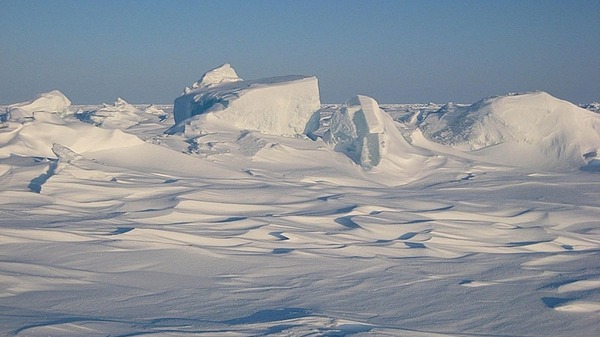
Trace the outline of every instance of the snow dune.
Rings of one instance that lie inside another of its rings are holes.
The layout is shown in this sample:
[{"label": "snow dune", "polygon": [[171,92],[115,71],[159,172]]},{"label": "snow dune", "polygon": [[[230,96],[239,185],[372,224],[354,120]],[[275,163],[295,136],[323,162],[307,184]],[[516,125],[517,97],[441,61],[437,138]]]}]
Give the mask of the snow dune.
[{"label": "snow dune", "polygon": [[[597,171],[588,168],[597,157],[599,116],[542,93],[491,98],[472,105],[385,105],[382,110],[374,99],[360,95],[341,105],[319,106],[312,77],[289,77],[243,82],[228,64],[206,74],[170,107],[131,105],[121,100],[101,107],[40,105],[24,118],[7,118],[0,132],[0,334],[11,336],[174,336],[187,335],[210,336],[593,336],[598,334],[600,241],[600,184]],[[187,116],[211,97],[222,99],[221,105]],[[273,124],[248,122],[276,113],[280,119]],[[299,104],[279,106],[279,94],[287,104],[300,96]],[[191,110],[179,110],[184,101]]]}]

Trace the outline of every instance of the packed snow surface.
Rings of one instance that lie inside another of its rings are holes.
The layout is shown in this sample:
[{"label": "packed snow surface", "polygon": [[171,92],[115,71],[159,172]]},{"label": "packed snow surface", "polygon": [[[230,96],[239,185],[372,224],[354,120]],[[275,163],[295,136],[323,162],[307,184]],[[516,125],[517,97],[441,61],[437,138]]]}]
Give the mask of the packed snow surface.
[{"label": "packed snow surface", "polygon": [[[273,108],[280,94],[285,102],[301,93],[314,104],[311,89],[317,80],[301,77],[254,82],[240,81],[221,83],[218,77],[185,98],[198,105],[193,96],[227,98],[227,108],[193,117],[181,125],[190,126],[206,118],[202,128],[211,132],[164,133],[174,125],[173,106],[131,105],[119,100],[113,105],[60,107],[40,104],[30,118],[5,120],[0,129],[0,336],[529,336],[599,336],[600,329],[600,182],[597,170],[589,169],[597,153],[598,114],[585,112],[543,93],[487,99],[474,105],[407,104],[378,106],[376,100],[360,95],[343,104],[317,107],[305,122],[287,130],[280,125],[251,129],[247,121],[234,127],[211,120],[237,118],[247,112],[256,119],[262,98],[269,113],[290,119],[290,110]],[[310,136],[284,137],[286,133],[307,127]]]},{"label": "packed snow surface", "polygon": [[183,95],[177,98],[174,103],[174,116],[176,125],[170,132],[200,133],[206,132],[212,128],[219,130],[225,128],[247,129],[275,135],[293,136],[304,133],[307,124],[311,117],[320,107],[319,89],[316,77],[310,76],[285,76],[247,81],[243,81],[237,77],[234,70],[228,64],[204,74],[200,81],[185,90]]}]

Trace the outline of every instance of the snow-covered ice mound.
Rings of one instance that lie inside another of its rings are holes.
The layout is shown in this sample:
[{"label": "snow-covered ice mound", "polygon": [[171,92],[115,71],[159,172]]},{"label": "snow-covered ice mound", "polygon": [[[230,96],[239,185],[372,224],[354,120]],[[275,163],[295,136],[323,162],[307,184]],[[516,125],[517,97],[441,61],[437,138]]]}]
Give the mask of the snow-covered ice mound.
[{"label": "snow-covered ice mound", "polygon": [[62,114],[65,113],[71,104],[71,102],[63,93],[58,90],[55,90],[40,94],[31,100],[24,102],[10,105],[6,108],[11,120],[21,120],[34,118],[34,113],[39,112],[49,112]]},{"label": "snow-covered ice mound", "polygon": [[484,99],[470,106],[448,105],[433,113],[424,114],[419,117],[419,127],[426,138],[476,156],[485,161],[521,167],[558,171],[580,168],[595,162],[600,146],[600,116],[566,101],[558,99],[544,92],[534,92],[525,94],[509,95]]},{"label": "snow-covered ice mound", "polygon": [[144,119],[140,115],[141,111],[121,98],[118,98],[112,105],[104,104],[99,109],[88,111],[81,111],[76,114],[79,119],[86,122],[89,122],[98,126],[102,125],[108,128],[115,129],[125,129],[138,124]]},{"label": "snow-covered ice mound", "polygon": [[290,136],[304,133],[307,124],[313,113],[317,111],[320,107],[319,91],[317,77],[294,75],[247,81],[241,80],[230,65],[226,64],[205,74],[200,81],[196,82],[191,88],[186,88],[183,95],[174,100],[174,115],[176,126],[169,131],[173,133],[185,131],[187,135],[201,133],[212,125],[218,129],[242,129],[253,130],[268,134]]}]

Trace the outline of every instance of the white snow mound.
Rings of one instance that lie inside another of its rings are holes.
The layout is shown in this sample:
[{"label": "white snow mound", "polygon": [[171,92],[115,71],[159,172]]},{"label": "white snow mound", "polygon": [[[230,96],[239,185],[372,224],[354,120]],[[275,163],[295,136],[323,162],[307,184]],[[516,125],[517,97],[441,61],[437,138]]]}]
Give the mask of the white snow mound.
[{"label": "white snow mound", "polygon": [[[228,75],[223,77],[205,75],[196,89],[192,88],[174,101],[174,115],[176,126],[168,132],[172,133],[184,131],[188,134],[199,133],[211,126],[219,128],[232,128],[244,130],[252,130],[274,135],[291,136],[304,133],[307,124],[313,113],[320,109],[320,100],[317,77],[294,75],[247,81],[235,80],[229,71],[222,71],[221,67],[206,74],[223,74]],[[204,81],[207,77],[213,79]]]},{"label": "white snow mound", "polygon": [[63,93],[58,90],[54,90],[49,92],[39,94],[31,100],[25,102],[8,105],[7,110],[10,115],[10,119],[17,120],[29,119],[34,118],[34,112],[49,112],[62,114],[66,112],[71,103],[71,102]]},{"label": "white snow mound", "polygon": [[583,167],[598,159],[597,154],[600,147],[600,116],[566,101],[558,99],[544,92],[501,96],[485,99],[469,106],[448,105],[435,112],[420,116],[419,126],[426,138],[462,151],[477,155],[486,161],[520,167],[537,168],[553,171],[560,171]]}]

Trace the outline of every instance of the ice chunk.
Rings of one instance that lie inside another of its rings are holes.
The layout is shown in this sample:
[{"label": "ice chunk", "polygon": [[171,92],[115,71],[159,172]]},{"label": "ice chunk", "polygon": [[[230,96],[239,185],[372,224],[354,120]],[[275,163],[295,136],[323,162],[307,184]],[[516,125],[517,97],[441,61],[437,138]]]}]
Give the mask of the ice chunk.
[{"label": "ice chunk", "polygon": [[58,90],[54,90],[49,92],[40,94],[31,100],[25,102],[9,105],[6,109],[11,119],[15,121],[34,118],[34,113],[37,112],[65,113],[71,104],[71,102],[63,93]]},{"label": "ice chunk", "polygon": [[336,150],[346,153],[351,158],[357,163],[366,168],[370,168],[379,164],[385,143],[383,135],[384,131],[384,127],[381,117],[383,113],[374,99],[366,96],[358,95],[343,105],[341,109],[332,114],[329,131],[325,133],[324,137],[325,141],[335,145]]},{"label": "ice chunk", "polygon": [[146,114],[149,114],[161,116],[166,116],[166,114],[164,110],[160,108],[153,104],[150,104],[150,105],[143,109]]},{"label": "ice chunk", "polygon": [[237,82],[242,80],[237,74],[233,68],[230,64],[226,63],[226,64],[214,69],[207,72],[202,76],[200,80],[193,84],[191,88],[187,86],[183,93],[187,93],[194,89],[205,88],[211,87],[226,83]]},{"label": "ice chunk", "polygon": [[359,95],[343,104],[341,108],[327,107],[320,111],[320,127],[311,133],[313,137],[321,137],[324,141],[333,146],[336,151],[344,153],[363,168],[383,170],[394,173],[399,179],[413,178],[440,165],[439,160],[428,151],[416,148],[409,143],[399,130],[400,125],[395,122],[392,117],[382,110],[374,99],[366,96]]},{"label": "ice chunk", "polygon": [[79,160],[83,158],[80,154],[78,154],[69,148],[60,144],[56,143],[54,143],[51,148],[52,152],[56,155],[57,158],[65,162],[70,163]]},{"label": "ice chunk", "polygon": [[174,116],[176,126],[168,132],[173,133],[185,131],[189,133],[212,126],[219,128],[234,128],[242,130],[253,130],[268,134],[291,136],[304,133],[306,126],[314,112],[321,108],[317,77],[293,75],[247,81],[242,81],[237,76],[233,77],[234,71],[230,66],[223,71],[222,67],[207,73],[197,85],[176,99],[174,103]]}]

